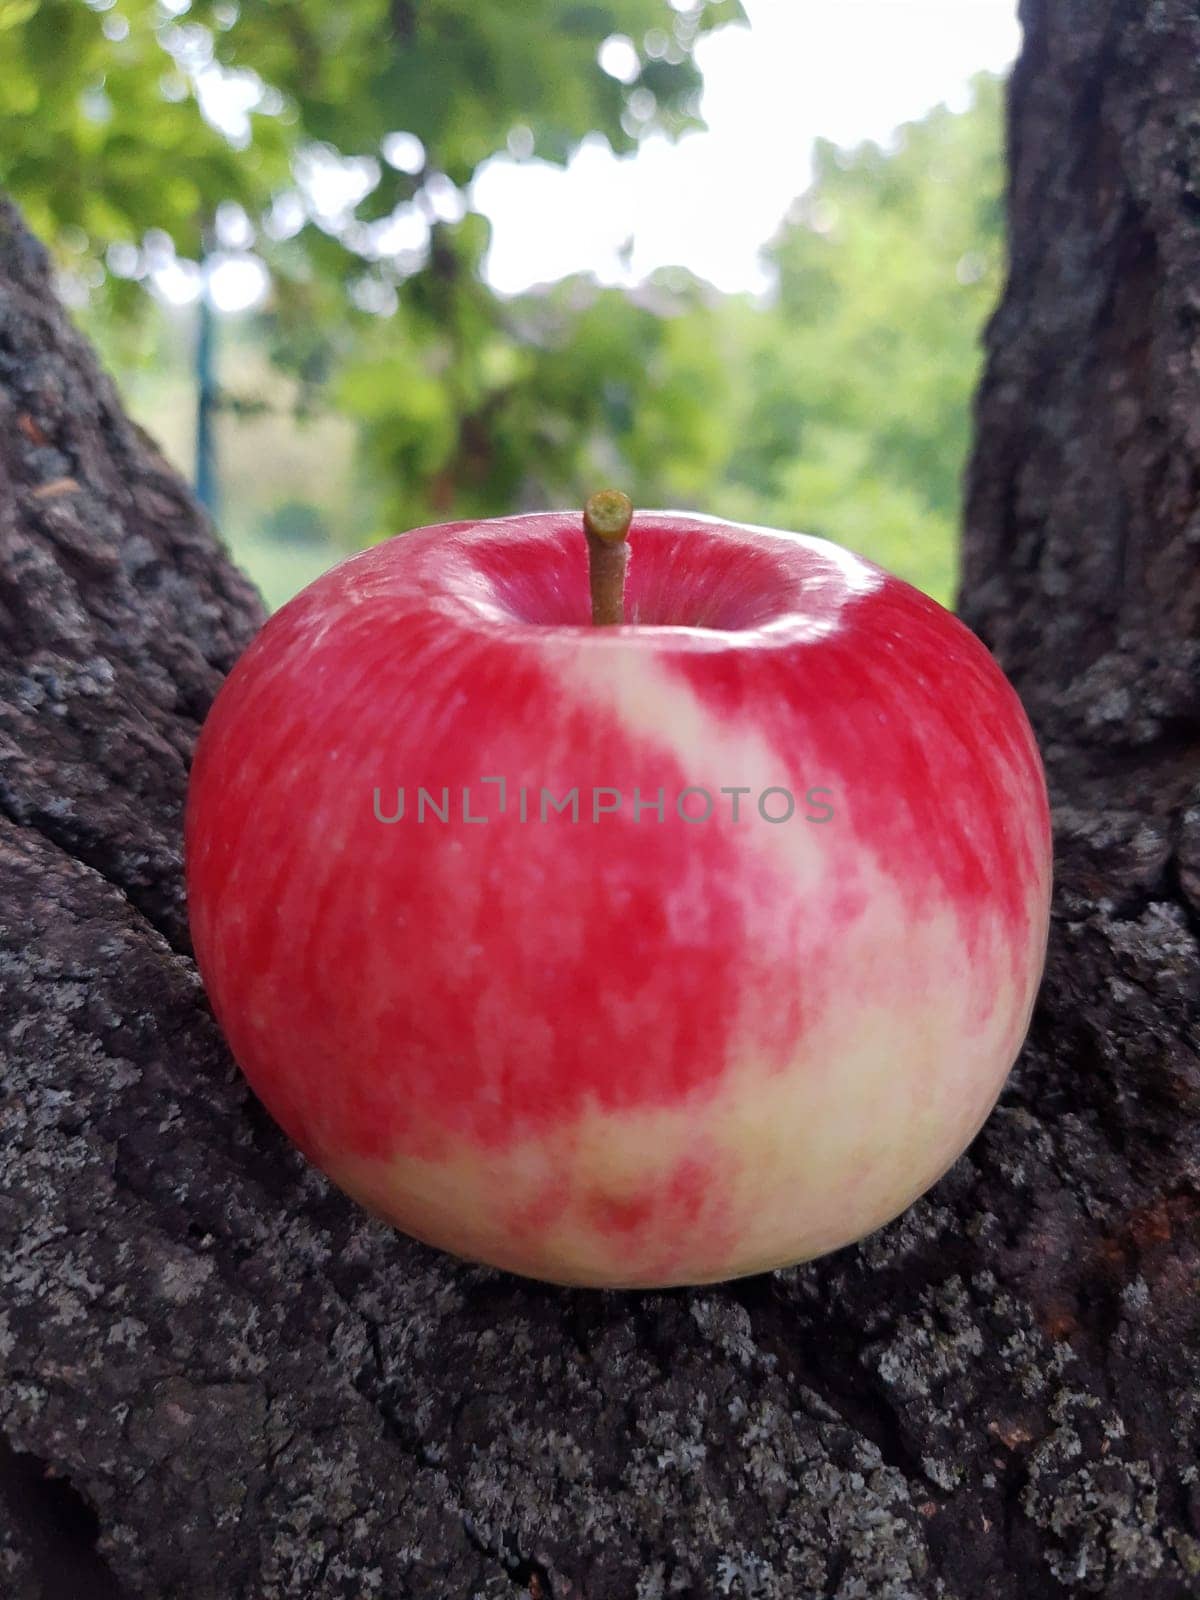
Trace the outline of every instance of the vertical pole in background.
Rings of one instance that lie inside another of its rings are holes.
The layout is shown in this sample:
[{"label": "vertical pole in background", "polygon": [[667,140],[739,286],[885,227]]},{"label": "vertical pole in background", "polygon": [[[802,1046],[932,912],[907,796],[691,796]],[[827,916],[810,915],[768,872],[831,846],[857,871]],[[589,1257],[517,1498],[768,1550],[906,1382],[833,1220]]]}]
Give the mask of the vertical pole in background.
[{"label": "vertical pole in background", "polygon": [[218,400],[218,388],[216,372],[216,319],[210,291],[209,257],[206,253],[201,262],[201,291],[199,300],[195,363],[196,389],[195,484],[196,496],[215,522],[218,515],[218,473],[216,451],[215,423]]}]

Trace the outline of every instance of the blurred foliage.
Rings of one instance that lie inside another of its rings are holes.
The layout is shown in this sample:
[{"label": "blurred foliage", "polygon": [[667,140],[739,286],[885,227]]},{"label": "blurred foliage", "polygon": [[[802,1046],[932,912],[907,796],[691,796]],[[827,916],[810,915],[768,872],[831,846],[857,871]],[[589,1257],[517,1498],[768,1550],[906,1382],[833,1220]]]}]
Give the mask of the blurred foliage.
[{"label": "blurred foliage", "polygon": [[[483,283],[488,223],[470,209],[470,184],[481,164],[504,151],[560,163],[591,133],[626,153],[648,132],[696,126],[700,84],[692,49],[704,32],[743,16],[736,0],[416,0],[0,0],[0,184],[16,196],[60,260],[65,285],[109,360],[122,369],[154,354],[139,285],[176,260],[252,252],[270,268],[273,295],[264,335],[276,366],[298,378],[297,410],[332,401],[361,416],[365,463],[378,490],[380,532],[445,511],[508,509],[515,495],[573,491],[596,459],[595,436],[613,422],[636,460],[660,461],[641,436],[672,446],[671,413],[688,409],[691,361],[673,370],[671,327],[613,293],[575,307],[567,293],[534,310],[510,308]],[[602,44],[622,38],[635,67],[621,82],[599,65]],[[678,454],[693,478],[706,447],[688,440]],[[655,375],[641,368],[639,351],[652,354]]]},{"label": "blurred foliage", "polygon": [[[725,372],[738,358],[736,347],[721,351],[715,319],[700,285],[685,276],[628,293],[575,279],[518,299],[464,326],[434,316],[429,326],[415,329],[404,305],[363,355],[348,364],[338,390],[341,408],[362,421],[364,445],[378,477],[392,487],[387,506],[393,526],[407,526],[426,518],[493,514],[502,508],[581,503],[594,484],[611,478],[626,483],[643,506],[678,498],[702,500],[719,474],[728,448]],[[446,349],[440,371],[427,366],[427,352],[440,338]]]},{"label": "blurred foliage", "polygon": [[980,331],[999,295],[1004,270],[1002,85],[983,75],[974,82],[971,107],[960,114],[943,108],[900,130],[894,150],[869,144],[848,153],[823,143],[816,150],[814,182],[772,250],[779,277],[778,303],[771,317],[746,324],[751,406],[739,426],[727,473],[748,513],[788,526],[801,526],[866,553],[943,598],[952,592],[963,466],[969,446],[972,396],[981,363]]},{"label": "blurred foliage", "polygon": [[[679,128],[694,122],[699,79],[690,52],[700,33],[741,16],[738,0],[699,0],[692,10],[674,11],[665,0],[397,0],[57,0],[0,0],[0,182],[19,196],[43,237],[67,241],[79,253],[141,238],[148,225],[165,231],[183,252],[196,255],[202,225],[222,200],[240,203],[251,216],[263,216],[287,183],[300,179],[295,158],[314,151],[362,163],[368,193],[335,224],[308,211],[299,237],[324,262],[320,235],[332,232],[351,255],[363,240],[353,224],[379,219],[422,195],[432,177],[461,186],[521,128],[527,154],[561,162],[585,134],[600,130],[617,150],[630,149],[649,126]],[[657,30],[667,42],[664,54],[642,56],[639,76],[625,85],[601,70],[597,49],[612,34],[641,40]],[[419,138],[425,157],[398,171],[385,158],[387,135],[398,130]]]},{"label": "blurred foliage", "polygon": [[[178,317],[148,316],[150,278],[210,253],[257,256],[271,273],[269,310],[252,321],[225,319],[222,379],[229,405],[220,425],[225,530],[257,557],[292,539],[266,580],[275,600],[320,561],[323,529],[352,544],[419,522],[580,501],[600,480],[620,481],[642,505],[673,504],[829,535],[947,598],[952,594],[956,519],[981,325],[997,293],[1002,266],[1000,85],[981,77],[965,114],[942,109],[901,131],[893,147],[817,148],[813,182],[771,248],[779,289],[770,304],[721,296],[679,269],[625,292],[579,278],[506,300],[483,277],[489,230],[469,199],[473,174],[500,152],[561,162],[590,133],[627,152],[650,130],[680,131],[696,122],[699,82],[692,51],[701,33],[742,14],[731,0],[466,0],[0,0],[0,185],[14,193],[57,256],[64,285],[142,413],[187,463],[184,329]],[[637,44],[637,75],[622,83],[599,67],[599,46],[616,33]]]},{"label": "blurred foliage", "polygon": [[0,0],[0,182],[21,201],[33,228],[100,287],[99,267],[106,246],[138,240],[149,227],[164,230],[184,251],[198,252],[202,219],[223,199],[243,200],[253,208],[263,205],[288,177],[289,128],[283,115],[254,117],[251,141],[231,141],[201,114],[199,71],[212,49],[196,50],[200,36],[153,0]]}]

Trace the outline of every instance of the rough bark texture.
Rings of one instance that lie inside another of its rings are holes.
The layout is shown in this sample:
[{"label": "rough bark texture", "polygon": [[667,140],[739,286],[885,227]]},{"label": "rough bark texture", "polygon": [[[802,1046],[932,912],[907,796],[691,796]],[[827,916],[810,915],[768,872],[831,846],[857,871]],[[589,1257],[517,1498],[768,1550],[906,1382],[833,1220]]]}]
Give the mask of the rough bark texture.
[{"label": "rough bark texture", "polygon": [[805,1268],[704,1291],[606,1295],[546,1289],[446,1259],[369,1222],[307,1168],[248,1097],[216,1034],[187,954],[177,845],[188,752],[213,690],[260,618],[257,603],[50,299],[42,256],[9,209],[0,210],[0,964],[0,1592],[17,1599],[191,1596],[191,1600],[401,1596],[795,1597],[1182,1597],[1200,1592],[1200,1229],[1197,1224],[1200,982],[1200,568],[1200,16],[1191,0],[1027,0],[1028,46],[1013,88],[1013,282],[992,331],[969,508],[963,607],[1023,690],[1044,738],[1057,802],[1060,884],[1048,977],[1029,1046],[995,1117],[936,1192],[864,1245]]}]

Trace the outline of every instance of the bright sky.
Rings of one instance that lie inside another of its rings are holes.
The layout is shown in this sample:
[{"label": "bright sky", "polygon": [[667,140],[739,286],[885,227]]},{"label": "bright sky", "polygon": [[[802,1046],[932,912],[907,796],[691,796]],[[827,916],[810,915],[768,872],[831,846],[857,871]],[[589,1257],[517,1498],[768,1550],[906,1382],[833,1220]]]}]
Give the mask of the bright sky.
[{"label": "bright sky", "polygon": [[[634,283],[661,266],[682,265],[725,291],[762,290],[769,284],[759,254],[809,180],[812,144],[818,135],[847,146],[868,138],[886,140],[896,127],[942,103],[963,104],[968,80],[980,70],[1002,71],[1012,62],[1020,42],[1015,0],[743,0],[750,25],[725,27],[702,39],[697,53],[705,84],[701,111],[708,128],[673,143],[660,135],[645,139],[636,155],[618,160],[603,139],[588,140],[565,170],[538,161],[495,158],[476,177],[473,200],[494,225],[487,274],[496,289],[509,294],[579,271],[591,271],[607,283]],[[260,260],[232,237],[225,253],[210,260],[210,291],[221,310],[244,310],[264,296],[268,282]],[[353,171],[309,172],[310,199],[326,188],[331,211],[360,198]],[[154,274],[160,290],[175,301],[193,298],[199,286],[195,269],[173,261]],[[428,221],[412,206],[387,239],[387,250],[419,251],[428,237]],[[217,72],[211,111],[222,122],[245,120],[245,107],[229,103],[238,85]],[[614,38],[601,50],[601,63],[616,77],[624,77],[635,64],[631,41]],[[418,141],[397,133],[387,157],[397,166],[422,159]],[[438,214],[460,214],[463,199],[455,192],[433,197]],[[405,139],[418,147],[415,156],[400,147]],[[163,0],[185,9],[187,0]],[[692,0],[669,0],[685,9]]]},{"label": "bright sky", "polygon": [[[580,270],[591,270],[608,282],[636,281],[662,265],[682,264],[727,292],[766,286],[758,255],[809,180],[811,147],[818,135],[846,145],[888,134],[943,101],[962,103],[967,80],[979,70],[1004,70],[1020,46],[1015,0],[743,0],[751,27],[725,27],[702,41],[697,54],[705,82],[702,112],[709,129],[673,143],[659,136],[646,140],[636,157],[618,161],[600,139],[585,145],[566,171],[541,163],[495,159],[477,178],[474,198],[495,228],[487,275],[501,292],[512,292]],[[622,265],[621,249],[632,238],[629,266]]]}]

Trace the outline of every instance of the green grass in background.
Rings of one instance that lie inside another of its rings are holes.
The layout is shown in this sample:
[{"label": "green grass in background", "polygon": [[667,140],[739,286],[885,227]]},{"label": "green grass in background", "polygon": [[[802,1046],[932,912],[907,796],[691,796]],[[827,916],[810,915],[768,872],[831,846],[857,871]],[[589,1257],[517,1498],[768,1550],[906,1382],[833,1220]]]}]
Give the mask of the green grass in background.
[{"label": "green grass in background", "polygon": [[346,552],[331,546],[289,545],[273,538],[252,532],[242,532],[227,541],[233,559],[256,585],[270,610],[275,610],[344,556]]}]

